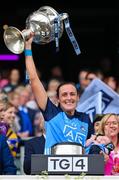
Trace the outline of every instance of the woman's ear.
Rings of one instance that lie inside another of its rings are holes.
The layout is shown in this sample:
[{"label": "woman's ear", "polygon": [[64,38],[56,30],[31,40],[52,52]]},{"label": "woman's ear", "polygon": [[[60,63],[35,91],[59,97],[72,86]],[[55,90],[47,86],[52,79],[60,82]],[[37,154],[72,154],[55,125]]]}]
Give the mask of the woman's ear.
[{"label": "woman's ear", "polygon": [[59,105],[59,98],[57,97],[56,96],[57,100],[57,101]]}]

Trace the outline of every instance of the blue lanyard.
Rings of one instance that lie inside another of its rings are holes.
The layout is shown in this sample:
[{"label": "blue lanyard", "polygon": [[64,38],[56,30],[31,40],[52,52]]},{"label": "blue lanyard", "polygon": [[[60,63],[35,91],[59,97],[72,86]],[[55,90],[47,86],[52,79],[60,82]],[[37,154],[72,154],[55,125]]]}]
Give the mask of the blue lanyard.
[{"label": "blue lanyard", "polygon": [[64,21],[65,28],[68,36],[70,40],[77,55],[79,55],[81,52],[78,44],[74,35],[70,26],[69,20],[68,16],[65,15],[65,13],[60,14],[57,18],[55,18],[54,22],[55,36],[56,47],[56,51],[59,51],[59,38],[60,24],[60,19],[64,16],[65,16]]},{"label": "blue lanyard", "polygon": [[56,52],[60,51],[59,50],[59,34],[60,26],[59,21],[59,17],[55,18],[54,22],[54,26],[55,30],[54,28],[55,32],[55,38],[56,48]]}]

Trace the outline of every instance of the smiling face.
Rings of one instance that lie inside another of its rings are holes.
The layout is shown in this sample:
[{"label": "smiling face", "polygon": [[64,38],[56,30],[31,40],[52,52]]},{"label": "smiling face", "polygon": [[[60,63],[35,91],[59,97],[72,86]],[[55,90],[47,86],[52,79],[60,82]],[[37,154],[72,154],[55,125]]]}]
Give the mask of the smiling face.
[{"label": "smiling face", "polygon": [[18,83],[20,79],[20,73],[18,69],[12,69],[10,73],[10,82],[14,84],[18,84]]},{"label": "smiling face", "polygon": [[99,133],[98,132],[100,125],[100,121],[98,121],[94,123],[94,129],[95,133]]},{"label": "smiling face", "polygon": [[15,119],[15,114],[16,112],[15,107],[9,107],[4,113],[4,121],[8,124],[10,125],[13,124],[13,123]]},{"label": "smiling face", "polygon": [[4,113],[6,109],[6,105],[5,104],[0,102],[0,121],[3,121],[4,115]]},{"label": "smiling face", "polygon": [[117,116],[111,115],[113,116],[110,116],[107,120],[104,125],[104,129],[105,135],[107,135],[109,137],[113,137],[118,135],[119,133],[119,120]]},{"label": "smiling face", "polygon": [[65,112],[70,115],[73,115],[74,114],[78,99],[78,96],[76,88],[71,84],[66,84],[62,85],[59,89],[59,93],[58,100],[60,104],[60,106],[64,112]]}]

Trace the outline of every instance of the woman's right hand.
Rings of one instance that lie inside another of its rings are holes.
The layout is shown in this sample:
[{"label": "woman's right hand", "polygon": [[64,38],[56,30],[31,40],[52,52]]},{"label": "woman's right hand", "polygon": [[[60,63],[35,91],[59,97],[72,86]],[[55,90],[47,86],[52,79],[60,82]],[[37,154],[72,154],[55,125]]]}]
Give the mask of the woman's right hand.
[{"label": "woman's right hand", "polygon": [[86,143],[86,147],[90,145],[91,143],[95,141],[96,137],[97,136],[92,134],[90,138],[88,139],[87,139]]},{"label": "woman's right hand", "polygon": [[31,49],[32,44],[33,40],[34,34],[35,33],[31,32],[29,37],[25,42],[25,49]]}]

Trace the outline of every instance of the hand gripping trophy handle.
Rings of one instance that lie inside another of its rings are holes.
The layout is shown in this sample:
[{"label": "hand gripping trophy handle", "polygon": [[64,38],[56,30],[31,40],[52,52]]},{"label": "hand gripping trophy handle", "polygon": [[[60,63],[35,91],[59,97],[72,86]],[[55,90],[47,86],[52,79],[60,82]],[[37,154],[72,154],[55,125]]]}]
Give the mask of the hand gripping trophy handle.
[{"label": "hand gripping trophy handle", "polygon": [[[5,29],[4,34],[4,40],[5,44],[10,51],[16,54],[19,54],[23,52],[25,47],[25,41],[30,38],[29,37],[31,32],[34,32],[34,36],[33,41],[34,42],[38,44],[46,44],[50,42],[55,40],[56,44],[56,48],[58,45],[58,41],[61,36],[62,36],[64,27],[63,26],[63,19],[65,23],[65,28],[68,35],[73,45],[73,46],[77,44],[72,32],[70,26],[69,27],[68,15],[67,13],[57,14],[59,13],[52,8],[53,7],[47,6],[43,6],[28,16],[26,20],[26,29],[21,31],[15,27],[10,26]],[[78,45],[75,49],[78,47],[79,49]],[[72,35],[72,37],[69,36]],[[74,39],[75,40],[75,44],[74,41]],[[73,43],[72,41],[73,39]]]}]

